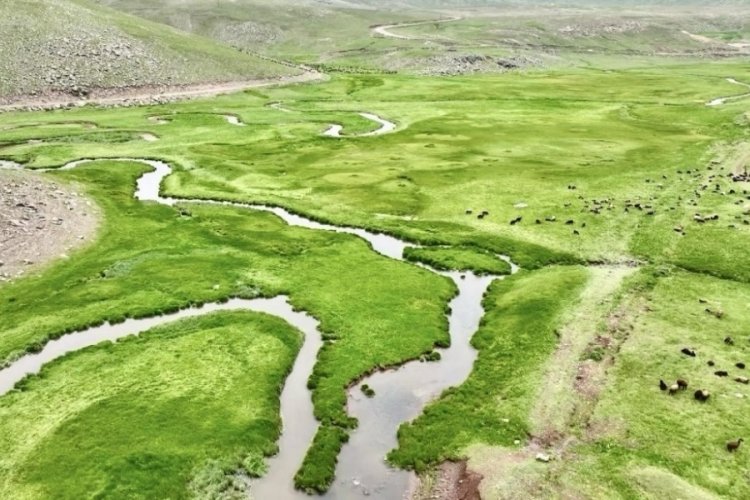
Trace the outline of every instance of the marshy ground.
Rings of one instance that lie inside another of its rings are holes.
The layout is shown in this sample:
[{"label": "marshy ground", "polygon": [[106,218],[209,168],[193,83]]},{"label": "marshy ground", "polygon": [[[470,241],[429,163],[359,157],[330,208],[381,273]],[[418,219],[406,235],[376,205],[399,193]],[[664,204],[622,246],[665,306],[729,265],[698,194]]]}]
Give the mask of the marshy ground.
[{"label": "marshy ground", "polygon": [[[0,256],[12,280],[0,285],[0,363],[41,350],[50,339],[106,322],[169,313],[196,304],[280,296],[318,320],[323,343],[308,381],[318,430],[297,473],[283,486],[321,492],[338,480],[363,488],[358,477],[335,477],[337,455],[357,425],[346,406],[364,376],[411,361],[428,365],[449,342],[447,308],[459,288],[454,281],[422,267],[508,277],[491,281],[481,302],[485,313],[470,343],[478,354],[468,379],[431,401],[416,418],[400,427],[389,464],[418,472],[423,483],[415,495],[445,498],[742,498],[750,496],[747,449],[727,450],[727,443],[750,437],[746,364],[750,363],[750,262],[745,255],[750,231],[746,88],[750,73],[742,59],[695,59],[707,50],[742,52],[719,22],[702,31],[672,18],[655,31],[653,17],[635,24],[575,24],[559,19],[551,41],[549,20],[511,36],[528,48],[582,38],[576,49],[587,64],[441,77],[330,70],[328,82],[265,88],[194,101],[116,109],[85,106],[48,112],[5,112],[0,129],[0,159],[25,168],[0,170],[0,213],[12,239],[12,257]],[[224,311],[161,326],[134,337],[86,348],[54,361],[0,398],[0,496],[9,498],[154,497],[233,498],[245,494],[250,476],[264,475],[266,459],[278,451],[280,393],[302,343],[302,333],[281,319],[256,312]],[[479,18],[387,28],[407,38],[374,39],[373,55],[389,43],[441,43],[507,33],[506,17]],[[137,159],[165,161],[172,169],[160,189],[173,203],[134,199],[137,183],[152,168]],[[355,235],[320,230],[323,223],[399,237],[404,260],[395,260]],[[691,50],[668,56],[647,53],[658,33],[680,34]],[[308,227],[291,226],[272,213],[245,209],[247,204],[281,207],[309,222]],[[647,32],[617,65],[605,52],[637,38]],[[389,389],[366,379],[374,402]],[[82,158],[98,159],[65,171],[56,168]],[[24,265],[24,277],[9,268],[24,259],[44,266]],[[688,383],[686,390],[661,390],[680,379]],[[387,16],[372,13],[373,24],[394,24]],[[703,402],[693,394],[699,389],[711,395]],[[245,205],[200,204],[201,199]]]}]

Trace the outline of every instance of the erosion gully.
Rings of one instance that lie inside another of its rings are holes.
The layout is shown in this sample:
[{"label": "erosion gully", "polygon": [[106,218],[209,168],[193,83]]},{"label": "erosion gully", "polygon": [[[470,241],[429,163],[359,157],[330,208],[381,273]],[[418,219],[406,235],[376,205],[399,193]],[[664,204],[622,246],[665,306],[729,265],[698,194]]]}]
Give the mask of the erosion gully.
[{"label": "erosion gully", "polygon": [[[458,293],[450,304],[449,326],[451,341],[450,348],[440,350],[441,360],[437,362],[408,362],[396,369],[372,374],[348,390],[348,412],[360,422],[340,453],[335,481],[330,490],[319,498],[341,500],[365,497],[391,500],[408,497],[416,479],[412,473],[389,467],[384,459],[387,453],[397,446],[396,432],[401,424],[418,416],[426,404],[447,388],[461,384],[470,375],[477,353],[469,343],[484,313],[481,303],[488,286],[498,276],[478,276],[470,272],[441,272],[420,266],[450,279],[457,285]],[[28,374],[37,372],[47,363],[66,354],[101,342],[139,334],[155,326],[181,319],[226,310],[247,310],[267,313],[283,319],[304,333],[304,343],[284,386],[280,402],[283,425],[278,454],[268,460],[268,474],[250,483],[250,494],[257,500],[293,500],[311,498],[293,487],[293,477],[301,464],[318,426],[313,414],[311,396],[306,384],[315,364],[322,343],[316,320],[306,313],[295,311],[285,296],[270,299],[233,299],[223,303],[213,303],[167,315],[103,325],[66,335],[45,345],[41,352],[24,356],[0,371],[0,396],[11,390],[15,384]],[[168,198],[160,195],[161,182],[173,171],[168,164],[160,161],[129,158],[109,159],[149,165],[154,169],[138,178],[135,199],[172,206],[178,203],[223,205],[273,213],[292,226],[351,234],[366,240],[377,253],[392,259],[403,260],[404,248],[415,245],[391,236],[354,228],[320,223],[277,207],[246,203]],[[98,160],[77,160],[55,170],[69,170]],[[360,390],[364,383],[375,389],[375,397],[367,399]],[[21,165],[5,162],[1,167],[21,169]],[[511,263],[513,273],[519,268]],[[497,256],[509,262],[507,257]]]}]

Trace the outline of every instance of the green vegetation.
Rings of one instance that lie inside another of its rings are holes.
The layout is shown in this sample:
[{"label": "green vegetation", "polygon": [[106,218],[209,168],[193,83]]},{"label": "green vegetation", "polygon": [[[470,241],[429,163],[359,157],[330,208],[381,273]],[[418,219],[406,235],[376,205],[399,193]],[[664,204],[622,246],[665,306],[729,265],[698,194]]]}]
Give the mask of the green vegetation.
[{"label": "green vegetation", "polygon": [[407,260],[426,264],[436,269],[445,271],[460,270],[471,270],[478,274],[497,275],[509,274],[511,270],[510,264],[487,251],[470,247],[445,248],[437,247],[416,248],[410,247],[405,250],[404,256]]},{"label": "green vegetation", "polygon": [[256,477],[265,471],[261,458],[277,452],[275,442],[280,432],[279,399],[280,389],[302,342],[301,334],[276,317],[240,312],[215,314],[165,325],[114,344],[106,343],[71,354],[46,366],[40,375],[25,379],[15,391],[0,399],[0,441],[3,451],[0,461],[0,494],[5,498],[86,498],[90,497],[187,498],[189,490],[203,499],[238,487],[230,480],[238,470]]},{"label": "green vegetation", "polygon": [[[124,162],[105,161],[54,175],[86,185],[103,210],[105,221],[97,244],[70,256],[64,266],[57,265],[42,274],[0,287],[0,314],[4,319],[0,344],[0,358],[7,359],[39,348],[47,339],[94,324],[168,312],[191,304],[217,301],[232,296],[252,297],[288,293],[293,304],[316,316],[330,342],[323,348],[311,380],[316,417],[322,422],[319,443],[326,445],[328,435],[335,435],[337,444],[354,422],[345,412],[345,386],[378,366],[397,364],[432,350],[435,344],[447,342],[444,308],[453,292],[447,281],[410,265],[385,259],[373,253],[363,241],[351,236],[288,227],[273,215],[238,209],[190,205],[189,211],[133,200],[132,191],[136,176],[148,169]],[[338,447],[310,450],[317,466],[333,468]],[[398,284],[366,278],[375,275],[398,277]],[[372,321],[383,310],[399,310],[399,314]],[[193,368],[188,363],[183,369],[189,374]]]},{"label": "green vegetation", "polygon": [[[746,453],[729,454],[725,448],[726,442],[748,435],[748,426],[744,416],[749,410],[747,386],[733,381],[734,377],[745,375],[734,363],[747,361],[750,351],[747,336],[747,327],[750,317],[747,306],[750,301],[750,285],[677,271],[656,280],[654,289],[645,293],[649,305],[635,323],[635,327],[620,352],[589,427],[600,431],[571,451],[575,459],[559,472],[564,483],[577,485],[585,496],[663,498],[664,489],[676,484],[688,492],[682,498],[705,497],[710,494],[726,498],[741,498],[750,495],[748,484],[742,478],[750,463],[750,456]],[[689,381],[688,390],[671,397],[659,389],[658,382],[661,378],[671,384],[679,377]],[[720,304],[727,314],[720,320],[706,313],[700,299],[715,305]],[[697,402],[692,395],[697,389],[706,389],[712,394],[706,403]],[[685,347],[693,347],[698,355],[694,358],[683,355],[680,350]],[[721,378],[714,375],[715,370],[728,370],[731,377]],[[726,345],[723,339],[729,335],[737,341],[734,345]],[[714,361],[715,367],[708,366],[708,361]]]},{"label": "green vegetation", "polygon": [[363,394],[370,398],[375,396],[375,391],[369,385],[365,384],[361,386],[361,390]]},{"label": "green vegetation", "polygon": [[[722,442],[742,435],[743,385],[717,378],[702,368],[707,356],[730,368],[745,352],[750,261],[746,257],[748,231],[747,182],[734,182],[726,175],[746,167],[747,101],[737,100],[715,108],[704,105],[713,98],[745,91],[725,78],[750,81],[746,66],[732,61],[694,63],[687,61],[622,69],[572,68],[456,78],[416,78],[403,75],[335,74],[328,83],[253,91],[206,100],[127,109],[78,108],[50,113],[6,113],[0,133],[0,158],[24,162],[31,168],[57,166],[78,158],[159,158],[175,168],[162,189],[170,196],[262,203],[283,207],[321,221],[393,234],[428,247],[409,251],[406,257],[436,266],[499,273],[509,270],[496,254],[507,254],[525,270],[492,286],[484,302],[487,314],[473,342],[480,356],[467,383],[448,392],[399,433],[401,446],[389,456],[394,463],[422,471],[443,459],[463,457],[471,444],[510,446],[535,431],[530,414],[545,367],[559,346],[555,334],[590,275],[582,265],[640,261],[648,266],[631,291],[652,310],[624,306],[621,315],[633,321],[633,333],[616,337],[618,348],[594,342],[572,359],[600,368],[617,361],[601,378],[602,401],[589,401],[594,422],[617,420],[614,434],[584,435],[581,420],[572,421],[570,434],[587,438],[575,450],[579,460],[555,469],[549,476],[598,496],[634,497],[666,479],[682,492],[694,487],[727,496],[746,493],[743,455],[723,455]],[[133,185],[145,166],[110,159],[48,176],[78,182],[102,208],[104,222],[96,242],[39,273],[0,287],[0,360],[39,349],[48,339],[98,323],[153,315],[208,301],[287,294],[294,305],[318,318],[326,340],[309,383],[320,428],[295,482],[303,489],[323,492],[333,479],[337,454],[355,423],[345,411],[346,388],[372,370],[412,359],[435,360],[435,347],[447,344],[445,307],[456,290],[449,281],[411,264],[385,259],[356,237],[286,226],[273,215],[225,206],[165,206],[133,200]],[[164,459],[182,480],[179,486],[210,495],[217,487],[234,488],[225,474],[235,467],[259,473],[260,454],[268,453],[279,429],[275,405],[264,406],[268,427],[243,450],[194,444],[187,459]],[[26,395],[64,384],[63,368],[109,349],[122,350],[123,363],[139,363],[130,340],[116,347],[91,349],[53,365],[23,392],[0,398],[0,409],[22,404],[25,417],[70,408],[92,362],[81,362],[81,382],[68,384],[59,404]],[[24,471],[10,475],[11,486],[33,498],[44,466],[61,477],[67,462],[59,458],[80,434],[75,425],[35,451],[33,463],[10,452],[3,466]],[[377,137],[332,139],[319,136],[329,123],[341,123],[348,133],[373,129],[356,113],[371,111],[399,124],[398,132]],[[670,398],[658,391],[657,381],[680,376],[710,389],[715,398],[700,406],[686,392]],[[131,389],[125,399],[91,410],[91,420],[130,402],[137,409],[148,405],[152,387]],[[253,377],[276,377],[273,384],[249,384],[257,394],[275,394],[286,364],[277,371],[253,370]],[[84,451],[71,462],[82,470],[99,471],[100,454]],[[116,472],[136,486],[154,477],[141,474],[137,460]],[[196,365],[186,357],[173,360],[169,373],[192,379]],[[678,356],[682,344],[694,346],[701,355],[694,361]],[[155,496],[180,496],[166,482],[152,490]],[[69,474],[63,487],[80,496],[82,486]],[[694,213],[719,214],[719,221],[695,222]],[[231,126],[222,115],[237,115],[246,126]],[[9,436],[25,435],[19,415]],[[728,333],[736,338],[735,351],[721,342]],[[722,319],[703,312],[706,307],[722,308]],[[164,407],[162,415],[177,415],[180,407]],[[238,411],[230,401],[216,413]],[[143,141],[142,133],[156,134],[158,142]],[[124,488],[124,480],[100,487]],[[221,346],[247,345],[235,339]],[[591,317],[606,326],[609,317]],[[697,304],[698,293],[709,305]]]},{"label": "green vegetation", "polygon": [[575,299],[586,278],[586,270],[578,267],[553,267],[544,270],[518,274],[505,280],[493,282],[483,304],[487,312],[478,331],[472,340],[472,345],[480,352],[472,374],[462,386],[446,391],[439,401],[428,406],[422,415],[413,422],[402,426],[399,432],[399,447],[389,455],[389,460],[398,465],[422,472],[441,461],[461,458],[463,448],[475,442],[510,445],[517,439],[523,439],[529,431],[527,417],[540,380],[540,367],[556,346],[555,329],[559,324],[561,314]]}]

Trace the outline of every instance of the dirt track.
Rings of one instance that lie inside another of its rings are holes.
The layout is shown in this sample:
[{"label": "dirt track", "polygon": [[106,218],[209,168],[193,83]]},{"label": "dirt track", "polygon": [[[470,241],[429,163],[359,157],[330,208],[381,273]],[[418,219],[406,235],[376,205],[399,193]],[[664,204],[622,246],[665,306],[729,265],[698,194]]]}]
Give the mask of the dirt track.
[{"label": "dirt track", "polygon": [[316,71],[308,70],[299,75],[274,79],[254,80],[172,87],[155,87],[149,86],[121,89],[100,89],[94,90],[85,98],[77,97],[62,93],[51,93],[40,96],[23,96],[0,100],[0,112],[52,109],[89,104],[108,106],[153,104],[163,102],[212,96],[229,93],[238,92],[246,89],[280,85],[311,82],[326,79],[325,75]]},{"label": "dirt track", "polygon": [[68,251],[93,239],[99,220],[99,209],[75,190],[30,172],[9,170],[0,170],[0,282],[11,280],[51,260],[63,255]]}]

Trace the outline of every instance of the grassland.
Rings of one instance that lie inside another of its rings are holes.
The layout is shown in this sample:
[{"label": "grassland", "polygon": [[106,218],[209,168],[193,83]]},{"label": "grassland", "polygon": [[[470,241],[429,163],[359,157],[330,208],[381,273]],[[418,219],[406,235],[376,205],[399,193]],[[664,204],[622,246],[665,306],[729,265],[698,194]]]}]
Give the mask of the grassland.
[{"label": "grassland", "polygon": [[28,378],[0,401],[2,448],[0,492],[4,498],[79,498],[96,496],[110,498],[185,498],[191,493],[203,499],[242,490],[232,479],[236,471],[255,476],[263,473],[263,457],[274,453],[280,428],[278,394],[302,341],[301,334],[277,318],[240,312],[217,314],[167,325],[114,344],[106,343],[80,351],[48,365],[40,375]]},{"label": "grassland", "polygon": [[507,262],[500,260],[494,255],[486,251],[477,250],[470,247],[424,247],[420,248],[407,248],[404,253],[404,257],[410,261],[426,264],[436,269],[445,271],[462,270],[471,270],[478,274],[497,275],[510,274],[511,266]]},{"label": "grassland", "polygon": [[[589,495],[658,498],[674,487],[677,492],[680,485],[685,489],[684,498],[696,498],[707,493],[720,498],[741,498],[750,494],[745,476],[749,461],[747,453],[730,454],[725,451],[725,443],[747,434],[748,426],[743,416],[748,410],[748,388],[732,379],[745,373],[733,365],[745,361],[750,351],[747,334],[750,285],[678,271],[664,275],[647,295],[647,309],[634,323],[634,330],[618,355],[616,364],[611,371],[611,378],[593,415],[590,428],[601,430],[571,452],[581,458],[561,467],[573,471],[566,479],[574,482],[593,473],[597,483],[582,481],[583,490]],[[685,378],[691,383],[687,392],[672,398],[659,390],[658,381],[661,377],[666,380]],[[701,299],[709,301],[711,307],[721,307],[725,314],[721,320],[707,313]],[[692,398],[696,389],[710,390],[711,399],[704,405]],[[698,350],[695,359],[683,355],[680,350],[688,345]],[[713,374],[717,370],[728,370],[731,376],[723,379]],[[735,345],[726,345],[724,339],[727,335],[736,339]],[[717,364],[714,368],[707,365],[711,360]],[[654,468],[662,474],[653,474]]]},{"label": "grassland", "polygon": [[[308,311],[321,321],[321,328],[330,342],[322,349],[312,380],[316,417],[322,422],[321,435],[332,430],[345,433],[354,423],[344,411],[346,385],[379,365],[391,365],[428,352],[447,339],[443,310],[453,291],[448,282],[415,267],[379,257],[357,238],[288,227],[273,215],[234,209],[193,206],[186,210],[138,202],[132,198],[133,185],[143,166],[120,162],[101,162],[57,175],[92,187],[90,192],[103,209],[106,222],[99,236],[99,243],[70,256],[66,262],[36,276],[0,288],[0,308],[4,323],[0,355],[5,360],[39,348],[47,339],[106,320],[117,322],[129,317],[141,317],[172,311],[192,304],[217,301],[230,296],[254,297],[286,293],[295,306]],[[374,321],[382,310],[399,311],[394,315]],[[397,276],[394,282],[368,279],[373,276]],[[383,336],[384,341],[373,344],[372,339]],[[335,454],[325,456],[332,465]],[[189,364],[184,367],[188,374],[193,367]]]},{"label": "grassland", "polygon": [[[423,253],[448,267],[482,268],[485,254],[508,254],[526,270],[492,287],[485,301],[487,316],[473,342],[480,352],[475,371],[464,386],[452,390],[400,433],[401,447],[390,456],[395,463],[423,471],[444,458],[464,457],[471,445],[525,446],[537,386],[558,346],[555,334],[590,277],[584,266],[601,263],[638,263],[649,266],[627,289],[636,303],[648,299],[649,313],[624,299],[621,314],[636,325],[629,335],[615,336],[623,350],[587,350],[586,360],[601,359],[603,396],[591,405],[592,420],[630,414],[618,424],[627,431],[607,437],[582,435],[582,421],[571,422],[581,461],[561,460],[558,484],[574,484],[590,495],[627,497],[667,473],[725,497],[740,480],[744,457],[714,480],[710,459],[729,462],[721,443],[748,430],[738,421],[744,399],[717,397],[729,388],[711,385],[717,400],[697,407],[687,394],[673,399],[658,392],[657,380],[686,374],[677,344],[688,342],[724,364],[739,354],[750,269],[742,250],[747,240],[745,183],[730,183],[725,174],[744,166],[741,144],[748,134],[742,99],[716,108],[704,105],[714,97],[742,92],[725,77],[750,81],[750,74],[742,64],[723,62],[615,70],[582,69],[440,79],[387,75],[336,75],[327,83],[250,92],[189,103],[115,110],[86,107],[59,112],[3,115],[0,157],[46,168],[84,157],[146,157],[167,160],[176,168],[164,185],[168,195],[267,203],[337,224],[365,227],[442,248]],[[51,175],[81,183],[103,209],[105,222],[97,243],[40,273],[0,288],[0,359],[9,359],[61,333],[103,321],[146,315],[231,296],[288,294],[293,304],[319,319],[327,340],[311,380],[316,416],[323,423],[296,481],[315,490],[328,482],[341,441],[355,423],[344,412],[345,388],[365,372],[419,356],[446,339],[444,309],[454,291],[449,282],[410,264],[385,260],[354,237],[288,227],[272,216],[228,207],[190,206],[171,208],[132,200],[133,183],[144,167],[126,162],[106,161]],[[395,134],[339,140],[319,136],[329,123],[340,123],[350,132],[376,126],[355,114],[371,111],[399,124]],[[695,301],[696,289],[726,310],[724,320],[707,315]],[[739,351],[721,351],[724,331],[736,336]],[[694,223],[694,212],[720,214],[720,222]],[[720,383],[697,372],[690,384]],[[246,126],[229,125],[223,114],[237,114]],[[147,131],[160,140],[148,143],[139,137]],[[191,373],[193,365],[175,365],[175,370]],[[58,378],[52,369],[38,384]],[[588,469],[596,472],[586,483],[580,477]],[[668,360],[658,374],[652,363]],[[636,474],[612,472],[622,465]],[[62,414],[73,402],[54,408]],[[279,102],[287,112],[268,106]],[[711,192],[700,191],[711,180]]]},{"label": "grassland", "polygon": [[586,272],[583,268],[571,266],[518,274],[506,280],[494,282],[486,297],[483,305],[488,312],[471,343],[480,353],[471,376],[462,386],[446,392],[438,402],[428,407],[418,419],[402,427],[399,433],[399,448],[388,457],[396,464],[423,472],[429,467],[444,460],[462,458],[462,449],[478,440],[489,444],[512,445],[515,440],[524,439],[530,431],[527,418],[536,389],[539,385],[540,364],[551,354],[556,344],[555,328],[563,311],[575,301],[577,293],[586,281]]}]

